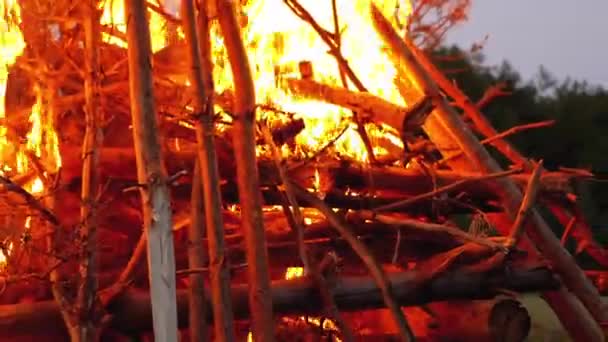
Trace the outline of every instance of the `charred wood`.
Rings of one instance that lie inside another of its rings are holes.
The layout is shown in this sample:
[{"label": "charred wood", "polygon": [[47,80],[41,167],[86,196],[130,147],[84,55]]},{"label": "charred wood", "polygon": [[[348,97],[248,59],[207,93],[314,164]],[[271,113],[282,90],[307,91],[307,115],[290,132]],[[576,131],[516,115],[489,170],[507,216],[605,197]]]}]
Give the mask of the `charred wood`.
[{"label": "charred wood", "polygon": [[[545,269],[534,270],[501,271],[479,274],[470,274],[454,273],[441,275],[423,287],[411,286],[418,283],[416,272],[407,272],[395,273],[388,276],[399,304],[403,306],[413,306],[435,301],[466,299],[485,299],[492,298],[505,289],[517,292],[532,292],[557,289],[559,285],[551,272]],[[62,332],[64,328],[61,323],[61,318],[57,305],[50,301],[0,306],[0,330],[16,336],[29,335],[32,330],[44,331],[49,334]],[[324,307],[313,279],[302,278],[291,280],[272,281],[273,310],[280,314],[316,314]],[[111,328],[125,332],[135,332],[148,331],[152,328],[150,298],[146,292],[129,291],[117,299],[106,308],[112,315]],[[371,277],[343,276],[337,279],[334,295],[337,307],[342,311],[356,311],[383,307],[382,295]],[[248,285],[235,285],[231,288],[235,318],[244,319],[249,318]],[[188,296],[187,291],[179,290],[178,297],[179,322],[183,325],[187,322]]]}]

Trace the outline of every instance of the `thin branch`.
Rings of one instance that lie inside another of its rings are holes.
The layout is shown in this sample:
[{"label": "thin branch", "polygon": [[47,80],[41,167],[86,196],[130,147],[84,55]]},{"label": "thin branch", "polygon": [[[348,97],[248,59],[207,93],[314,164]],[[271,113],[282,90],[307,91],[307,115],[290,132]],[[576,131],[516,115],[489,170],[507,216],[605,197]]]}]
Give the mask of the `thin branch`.
[{"label": "thin branch", "polygon": [[474,182],[487,181],[509,176],[513,174],[521,172],[523,169],[520,167],[506,171],[490,174],[482,175],[475,177],[464,179],[436,189],[435,190],[393,203],[375,208],[374,211],[378,212],[398,209],[402,209],[408,206],[424,200],[431,199],[439,195],[456,190],[470,183]]},{"label": "thin branch", "polygon": [[532,210],[535,204],[537,195],[540,188],[540,181],[543,168],[543,161],[541,160],[536,165],[528,183],[521,205],[514,223],[505,245],[510,249],[514,248],[524,234],[526,221]]},{"label": "thin branch", "polygon": [[[490,144],[495,141],[503,139],[509,136],[514,135],[527,130],[547,127],[551,126],[555,124],[555,120],[548,120],[544,121],[514,126],[502,132],[481,141],[479,142],[483,145]],[[442,165],[458,157],[462,156],[463,152],[460,151],[456,154],[454,154],[439,161],[438,164]]]},{"label": "thin branch", "polygon": [[490,102],[499,97],[511,95],[513,93],[509,91],[505,91],[507,84],[504,82],[500,82],[500,83],[490,86],[484,93],[481,99],[477,101],[476,106],[478,109],[482,109],[487,106]]},{"label": "thin branch", "polygon": [[301,261],[304,266],[305,273],[311,271],[306,249],[306,245],[304,243],[304,219],[298,203],[288,178],[286,169],[280,152],[273,140],[270,130],[266,124],[260,123],[260,128],[266,144],[270,147],[274,162],[279,174],[280,179],[283,185],[283,192],[287,201],[287,205],[283,205],[284,209],[296,235],[296,239]]},{"label": "thin branch", "polygon": [[562,246],[565,246],[566,243],[569,236],[570,236],[571,232],[575,226],[576,222],[576,217],[574,216],[572,216],[565,229],[560,241]]},{"label": "thin branch", "polygon": [[10,179],[4,176],[0,175],[0,183],[4,186],[5,190],[15,193],[22,197],[29,206],[36,211],[40,213],[43,218],[54,226],[61,226],[60,222],[56,215],[31,194],[20,186],[15,183]]},{"label": "thin branch", "polygon": [[471,242],[497,250],[505,250],[502,244],[492,240],[473,235],[462,230],[457,227],[453,227],[432,223],[423,222],[411,219],[401,219],[386,215],[374,214],[376,213],[365,211],[359,211],[357,214],[360,218],[365,219],[374,220],[383,224],[399,227],[412,227],[419,231],[440,232],[446,233],[458,240],[464,242]]}]

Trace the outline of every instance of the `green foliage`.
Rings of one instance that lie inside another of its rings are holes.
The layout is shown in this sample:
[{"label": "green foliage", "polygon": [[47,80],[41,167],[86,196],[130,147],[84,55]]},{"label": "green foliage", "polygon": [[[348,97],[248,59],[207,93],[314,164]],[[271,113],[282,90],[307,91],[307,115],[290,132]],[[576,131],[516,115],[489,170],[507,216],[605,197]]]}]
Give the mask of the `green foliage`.
[{"label": "green foliage", "polygon": [[[587,83],[568,79],[559,82],[542,66],[534,79],[525,81],[507,61],[498,66],[485,66],[483,55],[478,52],[468,53],[456,47],[443,47],[433,52],[433,59],[459,86],[473,101],[481,99],[487,89],[493,85],[503,82],[507,84],[511,95],[495,98],[482,110],[499,132],[517,125],[553,119],[557,121],[553,127],[526,131],[507,138],[527,156],[544,160],[547,169],[554,169],[560,166],[590,169],[600,175],[608,175],[608,90],[592,86]],[[595,204],[595,208],[585,208],[591,212],[600,214],[598,216],[592,215],[592,221],[597,224],[608,222],[608,182],[594,182],[589,186],[593,201],[587,201]]]}]

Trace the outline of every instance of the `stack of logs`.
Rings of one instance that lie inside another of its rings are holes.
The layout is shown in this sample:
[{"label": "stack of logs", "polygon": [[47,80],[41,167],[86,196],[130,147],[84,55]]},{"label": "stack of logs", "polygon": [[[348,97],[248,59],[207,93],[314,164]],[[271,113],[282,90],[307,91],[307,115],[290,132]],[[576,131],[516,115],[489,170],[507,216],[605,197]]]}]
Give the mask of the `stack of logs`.
[{"label": "stack of logs", "polygon": [[[394,301],[402,307],[413,334],[432,340],[457,335],[463,340],[522,340],[531,328],[527,311],[518,304],[514,293],[541,291],[573,337],[592,342],[602,336],[597,324],[608,318],[596,292],[534,208],[547,208],[567,229],[564,238],[572,238],[602,265],[608,265],[606,252],[594,240],[572,196],[575,181],[593,176],[577,170],[542,171],[542,164],[525,159],[496,132],[473,104],[412,45],[399,39],[384,17],[372,7],[373,22],[388,47],[401,77],[397,83],[410,107],[396,105],[359,89],[355,91],[317,83],[304,71],[302,79],[286,80],[284,86],[296,95],[345,107],[364,117],[368,124],[383,123],[401,132],[409,151],[398,151],[389,158],[362,163],[339,156],[329,147],[320,146],[311,158],[282,160],[275,154],[262,155],[256,160],[264,209],[263,215],[274,315],[323,315],[342,322],[358,336],[366,331],[371,341],[383,335],[404,333],[397,317],[395,325],[364,325],[384,315],[399,316],[390,310],[379,310]],[[136,335],[151,331],[152,323],[145,264],[135,257],[144,246],[139,194],[136,157],[131,126],[131,105],[127,49],[100,42],[99,59],[104,76],[99,85],[99,102],[105,115],[103,145],[98,151],[98,175],[103,186],[99,198],[97,274],[105,308],[112,318],[104,322],[108,334],[117,333]],[[69,71],[52,82],[57,95],[53,102],[62,166],[53,190],[54,204],[50,214],[33,217],[30,240],[16,246],[4,272],[0,274],[0,339],[39,336],[63,338],[66,333],[47,278],[51,272],[47,255],[34,250],[44,250],[46,235],[43,231],[51,215],[61,223],[62,275],[77,274],[79,235],[72,232],[81,222],[82,143],[85,138],[85,79],[72,66],[87,64],[82,48],[53,52],[53,67]],[[191,201],[198,150],[195,118],[189,106],[196,101],[196,92],[189,85],[189,44],[182,41],[171,44],[153,55],[154,91],[164,162],[169,176],[178,282],[177,308],[180,326],[187,328],[189,274],[208,272],[205,267],[194,269],[188,266],[188,227],[192,224]],[[249,316],[245,235],[239,210],[239,184],[230,127],[217,116],[215,143],[221,181],[222,215],[225,228],[225,254],[230,267],[232,308],[235,318],[246,320]],[[30,128],[27,118],[35,101],[34,84],[40,81],[28,60],[47,57],[28,48],[11,69],[6,100],[6,124],[13,139],[24,137]],[[258,127],[256,143],[270,148],[292,143],[305,126],[301,119],[289,118],[286,124]],[[322,290],[315,275],[285,281],[285,269],[309,263],[320,269],[326,286]],[[470,130],[484,134],[487,142],[513,161],[509,171],[502,171]],[[3,181],[13,200],[30,205],[37,201],[16,190],[29,177]],[[236,111],[239,91],[214,95],[215,101],[227,114]],[[306,226],[300,237],[294,223],[286,188],[295,196]],[[446,102],[449,96],[474,125],[468,128],[459,114]],[[125,269],[130,269],[129,289],[111,286],[124,277]],[[454,315],[472,315],[466,324],[454,325]],[[40,48],[40,42],[26,34],[27,45]],[[346,314],[333,317],[331,306]],[[301,257],[303,244],[309,259]],[[277,108],[263,108],[281,115]],[[208,247],[207,237],[203,237],[204,250]]]}]

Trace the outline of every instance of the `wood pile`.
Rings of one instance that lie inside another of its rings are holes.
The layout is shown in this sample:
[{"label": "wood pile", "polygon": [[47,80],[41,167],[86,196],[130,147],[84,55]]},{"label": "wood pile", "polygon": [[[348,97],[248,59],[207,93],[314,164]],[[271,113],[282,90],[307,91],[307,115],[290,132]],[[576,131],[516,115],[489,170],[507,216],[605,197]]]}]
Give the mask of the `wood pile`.
[{"label": "wood pile", "polygon": [[[387,48],[386,58],[392,60],[399,74],[395,82],[408,106],[395,104],[356,85],[357,90],[314,81],[314,64],[300,62],[300,78],[281,79],[279,84],[295,96],[333,104],[354,112],[352,120],[367,148],[367,160],[353,159],[332,148],[345,130],[307,154],[295,153],[298,135],[308,128],[304,120],[273,105],[254,103],[248,88],[246,56],[239,54],[240,35],[230,43],[232,2],[222,1],[211,7],[220,23],[232,68],[236,69],[234,89],[219,93],[214,90],[210,71],[206,2],[183,1],[181,20],[164,13],[167,22],[182,26],[186,35],[149,56],[149,35],[132,29],[123,37],[130,49],[103,42],[96,36],[110,28],[99,24],[99,13],[59,0],[52,11],[93,22],[89,28],[80,23],[60,26],[62,38],[51,43],[47,29],[35,30],[49,13],[33,1],[19,0],[26,49],[10,69],[5,103],[7,135],[15,143],[24,139],[33,126],[28,120],[33,106],[40,100],[57,133],[61,166],[58,171],[47,170],[49,155],[31,156],[29,173],[2,175],[3,217],[6,228],[0,244],[12,247],[0,276],[0,340],[26,340],[36,335],[59,340],[78,334],[69,326],[85,326],[109,340],[155,333],[158,340],[171,340],[171,332],[159,333],[158,328],[179,324],[182,334],[244,339],[250,330],[262,341],[269,341],[268,328],[278,337],[309,334],[311,338],[387,338],[388,332],[403,339],[438,340],[458,334],[462,340],[523,341],[530,329],[529,313],[516,302],[518,293],[541,292],[573,338],[588,341],[604,340],[600,325],[608,322],[608,310],[601,305],[599,294],[538,212],[545,209],[564,226],[564,238],[576,240],[580,252],[587,252],[603,266],[608,266],[608,254],[593,238],[575,201],[575,182],[594,176],[580,170],[543,170],[542,161],[528,160],[504,139],[510,133],[498,134],[468,98],[447,79],[412,43],[399,38],[388,20],[372,5],[373,24]],[[158,8],[144,1],[128,0],[127,12],[136,16]],[[356,77],[329,37],[328,44],[351,83],[357,85]],[[303,316],[325,317],[338,328],[314,328]],[[45,193],[32,195],[23,188],[37,177],[43,179]],[[158,297],[175,307],[177,322],[158,311]],[[486,151],[488,144],[512,162],[502,169]],[[315,23],[297,1],[284,1],[315,28]],[[391,320],[391,326],[357,327],[362,321]],[[191,328],[198,322],[215,322],[216,330],[207,332]],[[469,324],[450,325],[457,313],[470,316]],[[171,227],[174,247],[161,243],[166,228]],[[286,280],[286,271],[303,266],[305,274]],[[96,280],[92,298],[83,287],[86,279]],[[93,53],[77,44],[84,42],[97,50],[96,65],[91,66]],[[388,126],[386,136],[369,136],[370,130]],[[385,137],[390,134],[402,138],[403,147]],[[177,301],[163,295],[175,290]],[[155,254],[170,251],[170,259]],[[377,148],[387,152],[375,157]],[[84,262],[93,254],[95,263]]]}]

